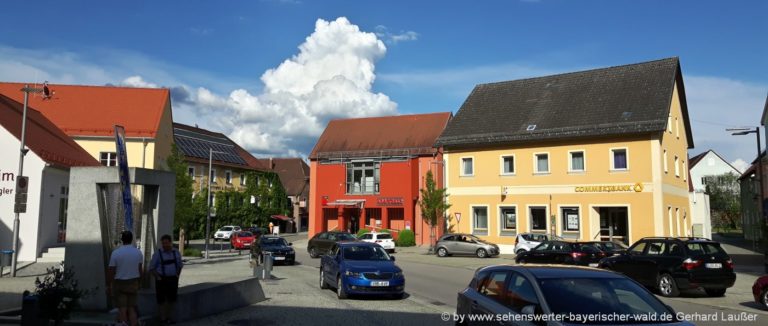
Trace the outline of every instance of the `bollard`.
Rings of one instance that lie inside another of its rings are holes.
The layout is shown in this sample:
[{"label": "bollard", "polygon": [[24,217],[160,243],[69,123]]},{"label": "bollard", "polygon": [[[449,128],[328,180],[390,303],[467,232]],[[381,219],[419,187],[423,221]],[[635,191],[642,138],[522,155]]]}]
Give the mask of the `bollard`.
[{"label": "bollard", "polygon": [[263,252],[263,254],[262,279],[266,280],[271,279],[271,273],[274,261],[271,252]]},{"label": "bollard", "polygon": [[11,267],[12,263],[13,250],[3,250],[1,251],[0,252],[0,277],[2,277],[3,273],[3,267],[7,267],[5,266]]}]

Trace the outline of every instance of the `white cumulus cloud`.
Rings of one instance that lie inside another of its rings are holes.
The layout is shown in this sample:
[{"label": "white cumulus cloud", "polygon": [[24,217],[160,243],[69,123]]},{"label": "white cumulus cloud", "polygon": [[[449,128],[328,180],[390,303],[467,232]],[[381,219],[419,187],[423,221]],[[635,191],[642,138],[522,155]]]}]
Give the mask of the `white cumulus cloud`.
[{"label": "white cumulus cloud", "polygon": [[121,82],[121,86],[135,87],[140,88],[156,88],[160,87],[156,84],[149,82],[145,81],[142,77],[137,75],[138,76],[132,76],[125,79]]},{"label": "white cumulus cloud", "polygon": [[742,159],[738,159],[734,161],[730,163],[730,164],[740,172],[743,173],[749,168],[751,164],[747,162]]},{"label": "white cumulus cloud", "polygon": [[418,39],[419,34],[414,31],[402,31],[399,33],[394,33],[390,32],[386,26],[382,25],[375,26],[376,34],[379,38],[384,39],[388,43],[395,44],[399,42],[408,41],[414,41]]}]

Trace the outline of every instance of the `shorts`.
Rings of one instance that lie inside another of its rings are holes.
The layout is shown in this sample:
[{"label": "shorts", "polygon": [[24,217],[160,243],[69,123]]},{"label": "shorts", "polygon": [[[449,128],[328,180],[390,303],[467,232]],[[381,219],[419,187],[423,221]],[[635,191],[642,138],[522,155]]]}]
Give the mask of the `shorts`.
[{"label": "shorts", "polygon": [[171,277],[162,277],[162,279],[156,281],[155,286],[157,303],[160,304],[167,302],[172,303],[176,302],[177,298],[179,278],[175,276]]},{"label": "shorts", "polygon": [[134,279],[124,280],[115,280],[113,287],[113,297],[114,303],[117,308],[127,308],[136,306],[137,302],[137,298],[139,287],[139,277]]}]

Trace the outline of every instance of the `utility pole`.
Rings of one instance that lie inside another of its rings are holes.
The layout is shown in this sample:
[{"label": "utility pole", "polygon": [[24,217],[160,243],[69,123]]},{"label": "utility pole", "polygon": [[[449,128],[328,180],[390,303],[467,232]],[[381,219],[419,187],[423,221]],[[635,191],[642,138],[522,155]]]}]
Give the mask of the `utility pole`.
[{"label": "utility pole", "polygon": [[[28,84],[25,84],[25,87],[20,90],[24,93],[24,98],[22,118],[22,126],[20,138],[20,145],[18,174],[16,176],[16,181],[23,176],[24,158],[28,151],[25,147],[25,141],[28,101],[29,93],[39,93],[43,91],[43,89],[34,88],[30,88]],[[15,208],[15,214],[13,228],[13,239],[12,250],[13,250],[11,266],[11,277],[15,277],[17,268],[19,245],[20,210]]]},{"label": "utility pole", "polygon": [[225,152],[215,151],[211,148],[209,148],[209,155],[208,178],[208,183],[207,206],[206,233],[205,236],[205,252],[204,257],[206,260],[209,259],[209,252],[210,230],[211,211],[212,203],[212,178],[212,157],[213,153],[226,154]]}]

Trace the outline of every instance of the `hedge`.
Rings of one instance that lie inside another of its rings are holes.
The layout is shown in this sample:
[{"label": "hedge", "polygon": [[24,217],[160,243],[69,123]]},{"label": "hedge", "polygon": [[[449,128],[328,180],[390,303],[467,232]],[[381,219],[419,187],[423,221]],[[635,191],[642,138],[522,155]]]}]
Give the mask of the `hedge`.
[{"label": "hedge", "polygon": [[403,230],[399,232],[399,234],[398,238],[396,242],[396,245],[400,247],[408,247],[415,246],[415,235],[413,231],[411,230]]}]

